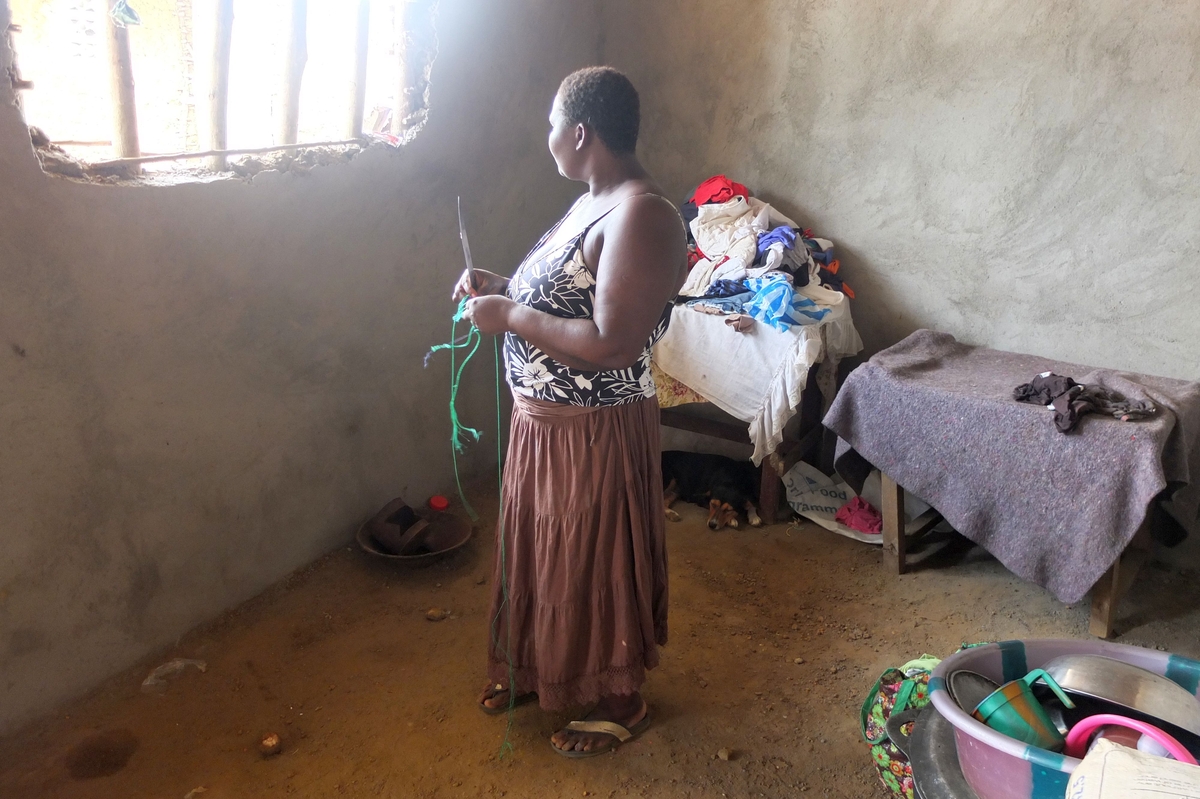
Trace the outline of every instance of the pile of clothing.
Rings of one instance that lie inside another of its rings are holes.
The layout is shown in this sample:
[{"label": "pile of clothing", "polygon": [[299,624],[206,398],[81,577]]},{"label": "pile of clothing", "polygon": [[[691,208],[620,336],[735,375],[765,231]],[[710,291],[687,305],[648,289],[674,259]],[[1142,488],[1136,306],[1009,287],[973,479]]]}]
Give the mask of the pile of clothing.
[{"label": "pile of clothing", "polygon": [[[746,186],[719,175],[704,181],[680,209],[689,226],[689,276],[680,293],[680,301],[702,312],[754,319],[784,332],[793,326],[818,323],[836,306],[855,295],[838,275],[839,263],[834,256],[832,242],[814,236],[768,204],[752,197]],[[740,331],[749,327],[734,320],[728,320]]]}]

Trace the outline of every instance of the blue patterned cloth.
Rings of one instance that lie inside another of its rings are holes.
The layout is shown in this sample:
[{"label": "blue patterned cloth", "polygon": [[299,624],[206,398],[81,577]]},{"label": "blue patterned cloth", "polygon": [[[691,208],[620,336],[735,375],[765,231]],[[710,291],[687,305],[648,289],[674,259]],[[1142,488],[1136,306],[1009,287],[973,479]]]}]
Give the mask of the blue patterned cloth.
[{"label": "blue patterned cloth", "polygon": [[743,303],[742,312],[781,331],[786,331],[795,325],[806,325],[818,323],[829,313],[828,309],[820,307],[810,299],[795,294],[789,275],[777,273],[769,273],[763,277],[746,279],[747,287],[754,293],[753,297]]}]

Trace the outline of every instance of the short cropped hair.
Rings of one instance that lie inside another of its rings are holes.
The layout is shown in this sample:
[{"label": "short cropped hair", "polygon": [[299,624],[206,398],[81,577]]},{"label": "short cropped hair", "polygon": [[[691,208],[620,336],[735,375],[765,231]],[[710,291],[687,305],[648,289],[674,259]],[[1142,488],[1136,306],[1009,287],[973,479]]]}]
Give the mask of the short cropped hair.
[{"label": "short cropped hair", "polygon": [[627,154],[635,151],[640,125],[640,99],[637,91],[627,76],[612,67],[598,66],[581,69],[567,76],[559,87],[560,106],[569,125],[583,123],[592,128],[604,144],[615,154]]}]

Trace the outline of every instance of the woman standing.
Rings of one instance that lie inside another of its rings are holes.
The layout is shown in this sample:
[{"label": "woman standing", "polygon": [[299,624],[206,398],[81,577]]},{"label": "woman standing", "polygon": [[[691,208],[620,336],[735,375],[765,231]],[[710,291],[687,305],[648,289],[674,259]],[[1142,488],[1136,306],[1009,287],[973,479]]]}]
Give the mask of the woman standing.
[{"label": "woman standing", "polygon": [[502,596],[499,545],[494,570],[488,686],[479,700],[485,712],[500,712],[535,695],[549,711],[596,703],[586,718],[555,733],[551,743],[560,754],[578,757],[604,753],[646,728],[651,717],[639,690],[667,638],[667,571],[660,468],[659,413],[649,366],[651,347],[667,328],[671,304],[686,275],[686,238],[682,219],[634,155],[640,118],[638,93],[622,72],[597,66],[568,75],[554,99],[548,145],[562,176],[588,184],[588,190],[534,248],[510,279],[476,269],[473,285],[464,274],[454,297],[471,296],[465,316],[483,333],[504,334],[507,378],[515,399],[501,510],[508,597]]}]

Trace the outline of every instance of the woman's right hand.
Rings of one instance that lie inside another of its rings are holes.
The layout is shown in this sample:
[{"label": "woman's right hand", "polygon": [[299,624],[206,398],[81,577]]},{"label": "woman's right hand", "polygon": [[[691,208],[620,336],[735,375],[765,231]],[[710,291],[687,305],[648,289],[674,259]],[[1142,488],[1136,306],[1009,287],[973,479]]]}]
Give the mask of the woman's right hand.
[{"label": "woman's right hand", "polygon": [[465,269],[452,294],[453,301],[457,302],[467,296],[477,296],[500,295],[506,293],[509,283],[509,279],[482,269],[474,269],[474,282],[473,286]]}]

